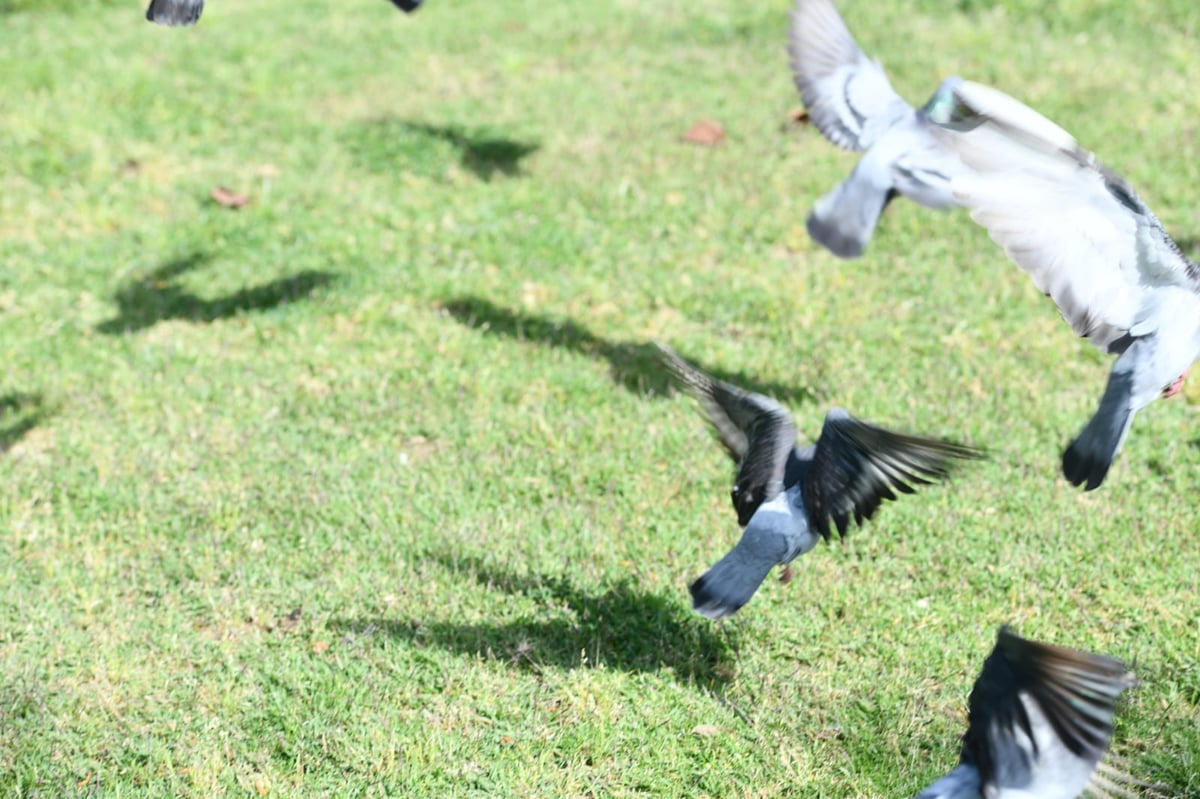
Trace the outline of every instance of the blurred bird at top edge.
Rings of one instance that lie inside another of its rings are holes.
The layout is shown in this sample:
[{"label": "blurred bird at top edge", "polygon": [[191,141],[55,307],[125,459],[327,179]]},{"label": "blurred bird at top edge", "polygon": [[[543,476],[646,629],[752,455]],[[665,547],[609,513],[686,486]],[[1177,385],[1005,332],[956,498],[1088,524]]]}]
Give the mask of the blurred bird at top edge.
[{"label": "blurred bird at top edge", "polygon": [[[190,26],[196,24],[204,10],[204,0],[152,0],[146,12],[146,20],[165,26]],[[412,13],[423,4],[423,0],[390,0],[394,6],[406,13]]]}]

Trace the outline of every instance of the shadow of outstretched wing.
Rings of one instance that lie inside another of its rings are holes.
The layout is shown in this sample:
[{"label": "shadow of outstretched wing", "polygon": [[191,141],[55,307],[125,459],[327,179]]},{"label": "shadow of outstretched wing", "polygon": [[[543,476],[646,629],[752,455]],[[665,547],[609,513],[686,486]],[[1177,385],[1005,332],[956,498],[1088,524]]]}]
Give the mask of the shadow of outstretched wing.
[{"label": "shadow of outstretched wing", "polygon": [[[670,396],[674,391],[674,383],[668,371],[663,367],[660,352],[651,342],[611,341],[595,334],[585,327],[571,320],[557,321],[544,316],[506,309],[482,298],[467,296],[447,299],[441,302],[442,307],[458,321],[487,335],[501,336],[565,349],[608,361],[614,381],[637,395]],[[701,366],[706,372],[719,379],[792,405],[815,402],[817,396],[810,389],[762,381],[740,372],[736,373]]]},{"label": "shadow of outstretched wing", "polygon": [[729,634],[694,613],[676,597],[643,591],[629,578],[595,588],[578,585],[562,575],[521,574],[485,564],[480,559],[435,557],[447,571],[499,595],[522,595],[539,603],[533,617],[502,621],[446,622],[415,618],[363,618],[335,620],[331,625],[342,632],[365,637],[384,635],[417,646],[434,646],[468,655],[506,662],[515,667],[537,671],[548,668],[567,669],[598,665],[629,672],[671,671],[680,680],[716,687],[723,684],[735,673]]}]

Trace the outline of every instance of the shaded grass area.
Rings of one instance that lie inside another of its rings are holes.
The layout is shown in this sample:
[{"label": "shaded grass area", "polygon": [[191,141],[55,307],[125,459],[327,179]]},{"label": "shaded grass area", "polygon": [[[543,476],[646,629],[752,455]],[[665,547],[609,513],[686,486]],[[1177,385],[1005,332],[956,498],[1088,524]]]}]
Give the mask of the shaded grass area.
[{"label": "shaded grass area", "polygon": [[348,150],[369,170],[383,174],[407,170],[432,178],[440,177],[440,167],[454,156],[465,169],[484,181],[517,175],[523,159],[538,149],[537,144],[488,133],[484,130],[465,130],[459,127],[381,118],[366,121],[349,133],[345,140]]},{"label": "shaded grass area", "polygon": [[177,278],[203,265],[212,256],[202,253],[191,253],[172,259],[147,274],[129,282],[114,293],[112,299],[118,315],[96,326],[99,332],[110,334],[131,333],[169,319],[181,319],[199,322],[210,322],[243,313],[271,309],[283,304],[306,298],[313,291],[331,282],[335,276],[329,273],[310,270],[241,289],[221,298],[204,299],[180,287]]},{"label": "shaded grass area", "polygon": [[[670,375],[662,367],[659,352],[652,342],[611,341],[570,320],[556,321],[540,315],[501,308],[486,299],[477,297],[463,297],[446,300],[441,305],[454,318],[486,335],[507,337],[540,345],[558,347],[608,361],[615,381],[637,394],[661,396],[673,394],[675,388]],[[705,369],[709,374],[748,390],[766,394],[782,401],[811,402],[817,398],[809,387],[786,386],[776,383],[764,383],[743,372],[732,373],[718,369]]]},{"label": "shaded grass area", "polygon": [[[14,795],[812,796],[910,796],[955,762],[969,687],[1002,621],[1028,636],[1110,653],[1133,661],[1143,681],[1119,716],[1115,747],[1141,778],[1163,782],[1174,796],[1200,796],[1200,641],[1195,387],[1142,413],[1103,491],[1080,495],[1057,477],[1060,449],[1092,412],[1110,361],[1073,338],[1050,305],[965,216],[892,204],[867,258],[844,264],[813,248],[802,225],[811,203],[855,163],[786,116],[798,102],[782,55],[787,2],[736,6],[714,0],[554,4],[433,1],[409,19],[382,2],[213,2],[197,29],[175,32],[143,23],[138,4],[8,5],[0,30],[0,244],[0,791]],[[1040,107],[1126,175],[1181,241],[1196,236],[1195,19],[1190,3],[1163,2],[1151,16],[1108,2],[871,5],[845,2],[848,23],[907,98],[921,102],[945,73],[992,82]],[[873,421],[986,446],[993,459],[882,510],[870,526],[801,560],[789,586],[770,580],[736,619],[717,627],[690,612],[686,586],[735,540],[728,463],[687,401],[670,390],[652,355],[658,338],[718,376],[785,401],[809,438],[833,404]],[[712,149],[686,144],[682,134],[701,117],[719,121],[727,138]],[[216,185],[249,198],[237,211],[212,201]]]}]

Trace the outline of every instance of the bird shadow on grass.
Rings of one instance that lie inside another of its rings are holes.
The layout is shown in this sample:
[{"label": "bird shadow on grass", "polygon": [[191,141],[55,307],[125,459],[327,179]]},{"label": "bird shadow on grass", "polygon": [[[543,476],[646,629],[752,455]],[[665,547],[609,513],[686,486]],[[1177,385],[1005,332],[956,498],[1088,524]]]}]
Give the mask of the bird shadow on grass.
[{"label": "bird shadow on grass", "polygon": [[211,254],[195,252],[166,262],[151,272],[129,281],[112,296],[118,310],[117,316],[96,326],[98,332],[111,335],[137,331],[165,320],[174,319],[196,322],[211,322],[245,312],[262,311],[306,298],[315,290],[332,282],[337,276],[327,272],[307,270],[213,299],[203,299],[175,282],[182,276],[200,267],[212,259]]},{"label": "bird shadow on grass", "polygon": [[[443,309],[460,322],[485,334],[523,340],[560,348],[609,361],[612,379],[631,392],[639,395],[665,397],[673,394],[675,385],[656,347],[648,342],[614,341],[598,336],[585,327],[570,320],[558,321],[542,315],[525,313],[501,307],[483,298],[468,296],[441,300]],[[817,401],[816,395],[809,389],[758,380],[744,373],[710,369],[681,353],[683,357],[717,378],[750,391],[766,395],[784,403],[803,404]]]},{"label": "bird shadow on grass", "polygon": [[7,452],[42,421],[49,412],[41,395],[18,392],[0,393],[0,453]]},{"label": "bird shadow on grass", "polygon": [[67,3],[49,2],[45,0],[0,0],[0,15],[23,13],[84,14],[94,12],[96,6],[118,6],[122,4],[119,0],[93,0],[87,3]]},{"label": "bird shadow on grass", "polygon": [[511,138],[482,128],[470,129],[455,125],[437,125],[383,117],[360,122],[350,128],[343,138],[348,149],[364,168],[376,173],[391,173],[399,169],[433,178],[442,178],[448,165],[454,161],[486,183],[500,177],[513,177],[520,174],[522,160],[539,149],[538,143]]},{"label": "bird shadow on grass", "polygon": [[498,595],[497,608],[504,607],[503,596],[521,596],[537,602],[537,609],[527,617],[502,621],[455,622],[388,618],[335,620],[330,625],[340,632],[368,637],[383,634],[419,647],[434,646],[536,672],[550,668],[569,669],[601,666],[625,672],[669,672],[682,681],[717,689],[727,683],[735,672],[736,632],[724,629],[682,607],[674,598],[640,589],[630,577],[602,586],[583,586],[562,575],[521,574],[484,563],[481,559],[434,556],[447,571],[468,576],[477,584]]}]

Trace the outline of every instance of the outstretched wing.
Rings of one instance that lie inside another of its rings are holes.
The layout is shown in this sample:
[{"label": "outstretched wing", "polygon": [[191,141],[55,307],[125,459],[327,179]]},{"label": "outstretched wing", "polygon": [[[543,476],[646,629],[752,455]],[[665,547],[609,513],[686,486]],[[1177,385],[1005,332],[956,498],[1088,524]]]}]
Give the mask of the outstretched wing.
[{"label": "outstretched wing", "polygon": [[915,486],[948,476],[951,460],[982,457],[981,451],[951,442],[896,433],[855,419],[842,409],[833,409],[827,414],[821,434],[814,448],[812,464],[805,479],[802,492],[810,523],[826,540],[831,537],[830,519],[835,524],[839,535],[844,535],[852,518],[860,525],[872,516],[883,501],[896,499],[896,491],[913,494]]},{"label": "outstretched wing", "polygon": [[1075,332],[1107,351],[1123,350],[1148,288],[1171,285],[1200,290],[1200,273],[1164,231],[1159,221],[1124,179],[1102,165],[1065,130],[1027,106],[995,89],[964,81],[954,87],[954,102],[931,111],[935,135],[970,168],[952,180],[953,196],[1052,300]]},{"label": "outstretched wing", "polygon": [[688,363],[665,344],[657,343],[665,364],[682,387],[699,402],[724,448],[738,464],[738,472],[732,491],[732,500],[741,526],[745,526],[761,504],[775,497],[782,489],[787,459],[795,444],[795,429],[790,414],[775,401],[762,395],[749,392],[714,378]]},{"label": "outstretched wing", "polygon": [[1002,626],[994,649],[987,659],[969,697],[969,728],[964,738],[962,760],[977,767],[986,796],[1003,799],[1009,796],[1059,797],[1073,799],[1086,788],[1108,748],[1112,733],[1116,704],[1121,693],[1137,681],[1118,659],[1026,640]]},{"label": "outstretched wing", "polygon": [[831,0],[797,0],[791,19],[789,46],[790,62],[795,82],[814,125],[834,144],[847,150],[865,150],[897,122],[915,113],[913,108],[894,92],[880,63],[867,57],[854,40]]}]

